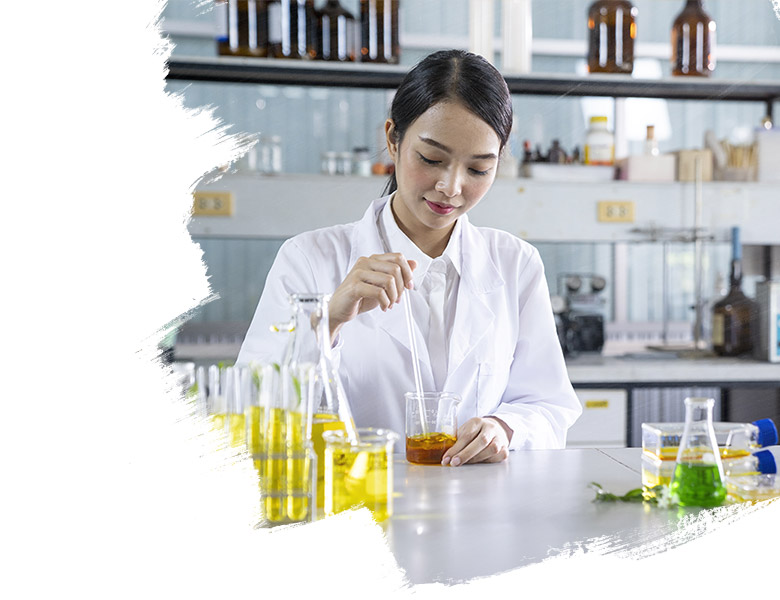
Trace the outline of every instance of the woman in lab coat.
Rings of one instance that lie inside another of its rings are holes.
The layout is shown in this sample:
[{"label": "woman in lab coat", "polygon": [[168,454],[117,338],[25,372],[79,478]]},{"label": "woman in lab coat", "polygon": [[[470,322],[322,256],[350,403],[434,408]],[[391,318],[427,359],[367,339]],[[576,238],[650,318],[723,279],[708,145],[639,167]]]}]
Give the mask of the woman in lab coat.
[{"label": "woman in lab coat", "polygon": [[442,458],[445,465],[504,461],[510,449],[563,448],[567,431],[582,409],[569,381],[556,332],[542,262],[535,247],[505,232],[471,225],[466,213],[485,196],[495,177],[500,154],[509,137],[512,121],[511,97],[502,75],[481,57],[454,49],[429,55],[408,73],[397,90],[385,128],[388,151],[396,167],[385,196],[372,202],[361,221],[303,233],[284,242],[273,265],[236,363],[279,361],[281,350],[268,325],[290,318],[289,293],[330,293],[331,343],[356,424],[404,431],[404,392],[415,390],[409,337],[402,302],[410,301],[414,317],[423,388],[460,394],[458,441]]}]

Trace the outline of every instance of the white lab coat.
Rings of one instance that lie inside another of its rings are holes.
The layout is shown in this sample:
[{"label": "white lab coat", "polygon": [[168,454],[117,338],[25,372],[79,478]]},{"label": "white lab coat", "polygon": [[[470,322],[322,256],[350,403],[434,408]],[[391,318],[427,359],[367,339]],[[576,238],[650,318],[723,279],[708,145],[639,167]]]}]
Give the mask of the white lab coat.
[{"label": "white lab coat", "polygon": [[[569,381],[557,335],[541,258],[533,246],[501,230],[473,227],[465,214],[462,218],[462,270],[449,354],[448,372],[443,390],[459,394],[462,399],[458,412],[459,425],[474,416],[497,415],[514,431],[510,449],[564,448],[567,430],[581,413],[581,406]],[[269,331],[269,324],[288,321],[291,315],[288,293],[333,293],[360,257],[385,252],[375,221],[388,196],[374,201],[359,222],[316,230],[293,237],[283,244],[269,273],[263,292],[236,363],[280,361],[284,337]],[[339,366],[339,371],[357,426],[390,428],[403,436],[405,419],[404,393],[414,390],[410,345],[402,304],[386,312],[376,309],[362,314],[342,327],[334,350]],[[433,391],[433,376],[423,334],[416,331],[423,389]]]}]

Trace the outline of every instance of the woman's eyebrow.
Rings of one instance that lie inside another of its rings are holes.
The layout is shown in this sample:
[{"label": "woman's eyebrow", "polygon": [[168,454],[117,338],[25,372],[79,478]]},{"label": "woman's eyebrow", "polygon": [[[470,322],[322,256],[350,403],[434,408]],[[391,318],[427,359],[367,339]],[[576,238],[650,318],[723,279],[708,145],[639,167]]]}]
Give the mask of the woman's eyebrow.
[{"label": "woman's eyebrow", "polygon": [[[418,136],[420,141],[432,146],[443,151],[451,154],[452,153],[451,149],[444,145],[430,138]],[[470,158],[477,159],[495,159],[498,157],[493,153],[486,153],[484,154],[474,155]]]}]

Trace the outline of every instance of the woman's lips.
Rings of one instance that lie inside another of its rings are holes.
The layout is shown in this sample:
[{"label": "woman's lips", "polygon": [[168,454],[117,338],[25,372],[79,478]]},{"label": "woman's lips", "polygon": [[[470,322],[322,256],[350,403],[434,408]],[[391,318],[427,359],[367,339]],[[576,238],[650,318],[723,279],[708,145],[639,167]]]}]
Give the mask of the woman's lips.
[{"label": "woman's lips", "polygon": [[427,204],[436,214],[445,215],[449,214],[455,210],[455,206],[449,206],[437,204],[429,201],[425,200]]}]

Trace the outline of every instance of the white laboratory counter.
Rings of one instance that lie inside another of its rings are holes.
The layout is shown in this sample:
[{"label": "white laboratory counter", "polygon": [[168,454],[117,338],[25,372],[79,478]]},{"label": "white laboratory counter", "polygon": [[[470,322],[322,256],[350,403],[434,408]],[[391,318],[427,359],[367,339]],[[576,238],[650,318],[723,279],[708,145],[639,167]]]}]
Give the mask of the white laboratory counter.
[{"label": "white laboratory counter", "polygon": [[573,385],[615,384],[645,385],[670,384],[689,385],[693,383],[709,386],[717,386],[727,384],[751,384],[755,383],[780,384],[780,363],[761,362],[747,358],[679,358],[666,354],[656,354],[648,353],[641,355],[629,355],[625,357],[608,357],[597,354],[584,354],[577,357],[567,359],[567,369]]},{"label": "white laboratory counter", "polygon": [[642,449],[631,448],[619,450],[579,449],[512,452],[504,463],[468,465],[457,467],[423,466],[407,463],[402,455],[395,455],[394,466],[395,504],[393,517],[383,524],[389,545],[399,565],[412,584],[461,582],[472,578],[492,575],[544,560],[569,544],[604,536],[617,536],[617,546],[656,539],[674,531],[682,516],[700,510],[691,508],[665,509],[639,503],[594,503],[595,493],[587,485],[594,480],[610,491],[622,494],[641,485],[639,463]]}]

